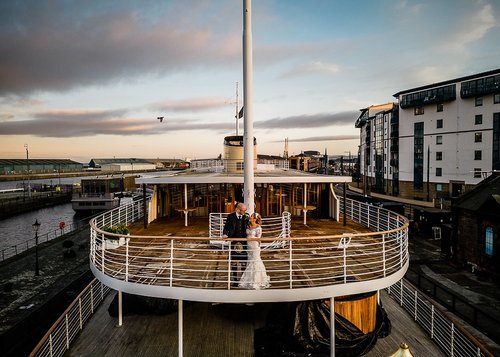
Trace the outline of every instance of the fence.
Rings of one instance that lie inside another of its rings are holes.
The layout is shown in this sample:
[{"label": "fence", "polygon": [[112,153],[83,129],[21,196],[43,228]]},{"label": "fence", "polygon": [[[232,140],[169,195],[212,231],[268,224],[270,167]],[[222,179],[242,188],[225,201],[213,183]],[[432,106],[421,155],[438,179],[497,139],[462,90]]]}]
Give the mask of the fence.
[{"label": "fence", "polygon": [[410,283],[403,279],[387,289],[388,293],[400,304],[429,335],[432,340],[449,356],[471,357],[492,356],[491,353],[480,347],[480,344],[469,334],[459,326],[452,321],[442,312],[428,301],[423,294]]},{"label": "fence", "polygon": [[[57,229],[46,232],[38,235],[38,244],[44,243],[67,234],[88,226],[88,218],[74,223],[70,223],[63,228],[65,229]],[[0,253],[0,262],[2,262],[36,246],[36,238],[31,238],[18,244],[2,249]]]},{"label": "fence", "polygon": [[49,330],[31,353],[29,357],[40,356],[48,356],[53,357],[62,356],[69,348],[71,343],[75,338],[78,333],[82,330],[84,325],[93,314],[96,308],[104,299],[110,290],[110,289],[95,278],[78,296]]},{"label": "fence", "polygon": [[464,298],[457,296],[454,292],[443,286],[436,283],[430,279],[412,270],[407,270],[406,279],[410,281],[421,291],[432,297],[436,301],[461,318],[496,341],[500,341],[500,322],[497,317],[482,311],[469,302]]}]

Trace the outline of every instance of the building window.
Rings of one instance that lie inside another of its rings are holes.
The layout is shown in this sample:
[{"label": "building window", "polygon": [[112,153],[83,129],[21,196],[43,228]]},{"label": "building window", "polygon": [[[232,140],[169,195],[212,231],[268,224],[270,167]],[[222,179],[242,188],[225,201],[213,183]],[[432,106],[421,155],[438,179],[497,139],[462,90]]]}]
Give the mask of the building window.
[{"label": "building window", "polygon": [[478,125],[482,124],[482,114],[478,114],[480,115],[475,115],[475,124]]},{"label": "building window", "polygon": [[439,136],[436,136],[436,143],[437,145],[441,145],[443,142],[443,137],[441,135],[437,135]]},{"label": "building window", "polygon": [[437,151],[436,154],[436,161],[438,161],[442,160],[442,153],[441,151]]},{"label": "building window", "polygon": [[442,190],[442,184],[438,183],[435,185],[435,188],[436,192],[441,192]]},{"label": "building window", "polygon": [[492,169],[495,170],[500,170],[500,113],[494,113],[493,116],[493,131],[492,164]]},{"label": "building window", "polygon": [[474,153],[474,160],[481,160],[482,158],[482,151],[480,150],[475,150]]},{"label": "building window", "polygon": [[475,104],[476,108],[478,106],[482,106],[483,104],[483,97],[481,96],[477,96],[479,97],[475,97]]},{"label": "building window", "polygon": [[474,178],[481,178],[481,174],[482,172],[481,168],[474,168]]},{"label": "building window", "polygon": [[424,107],[420,106],[421,107],[415,107],[414,110],[414,115],[423,115],[424,113]]},{"label": "building window", "polygon": [[436,168],[436,176],[442,176],[442,168]]},{"label": "building window", "polygon": [[444,103],[437,103],[437,112],[442,112],[444,107],[443,104]]},{"label": "building window", "polygon": [[443,119],[437,119],[436,124],[436,128],[443,128]]},{"label": "building window", "polygon": [[494,104],[499,104],[500,102],[500,93],[495,93],[497,94],[494,94],[493,98],[494,98],[493,100]]},{"label": "building window", "polygon": [[493,256],[493,229],[491,226],[487,226],[485,230],[485,254],[488,256]]},{"label": "building window", "polygon": [[414,124],[414,151],[413,149],[414,157],[414,168],[413,172],[414,178],[413,180],[414,190],[423,190],[423,177],[424,169],[423,171],[424,153],[424,122],[418,122]]},{"label": "building window", "polygon": [[479,133],[475,133],[475,142],[482,142],[482,134],[480,131]]}]

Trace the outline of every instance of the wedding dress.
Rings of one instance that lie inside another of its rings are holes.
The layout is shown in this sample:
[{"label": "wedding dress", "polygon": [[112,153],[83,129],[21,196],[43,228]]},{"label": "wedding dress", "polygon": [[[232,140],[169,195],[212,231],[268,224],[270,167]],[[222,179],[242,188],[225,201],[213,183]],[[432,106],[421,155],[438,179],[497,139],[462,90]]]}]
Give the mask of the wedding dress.
[{"label": "wedding dress", "polygon": [[[270,287],[270,277],[267,275],[265,266],[260,256],[260,241],[250,240],[247,243],[247,252],[248,258],[246,268],[242,275],[239,283],[239,287],[247,289],[264,289]],[[247,236],[250,236],[254,238],[260,238],[262,234],[262,229],[260,226],[253,229],[247,229]]]}]

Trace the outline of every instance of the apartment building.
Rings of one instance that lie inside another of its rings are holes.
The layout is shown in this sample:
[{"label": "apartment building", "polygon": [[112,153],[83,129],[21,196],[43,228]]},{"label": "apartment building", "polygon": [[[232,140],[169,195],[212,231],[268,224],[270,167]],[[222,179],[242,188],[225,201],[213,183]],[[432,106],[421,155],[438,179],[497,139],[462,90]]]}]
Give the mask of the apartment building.
[{"label": "apartment building", "polygon": [[440,202],[446,201],[469,190],[495,170],[500,170],[500,69],[400,91],[393,96],[399,101],[393,110],[379,106],[364,108],[355,125],[360,128],[360,172],[366,185],[366,189],[412,199]]}]

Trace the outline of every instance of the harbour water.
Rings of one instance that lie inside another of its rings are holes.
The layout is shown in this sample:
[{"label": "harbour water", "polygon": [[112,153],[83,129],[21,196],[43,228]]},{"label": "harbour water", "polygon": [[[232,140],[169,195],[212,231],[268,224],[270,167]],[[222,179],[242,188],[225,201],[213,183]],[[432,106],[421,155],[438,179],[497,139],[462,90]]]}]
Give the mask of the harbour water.
[{"label": "harbour water", "polygon": [[[30,239],[34,238],[33,224],[37,219],[40,224],[38,234],[42,242],[45,235],[50,232],[59,231],[59,222],[64,221],[66,228],[84,218],[76,215],[72,208],[71,203],[65,204],[49,207],[7,218],[0,220],[0,251],[6,248],[23,243]],[[57,178],[37,180],[31,180],[30,185],[36,184],[56,185],[60,183],[62,185],[80,183],[82,177],[70,177],[68,178]],[[0,182],[0,190],[22,187],[23,181],[4,181]],[[28,181],[24,181],[26,185]]]}]

